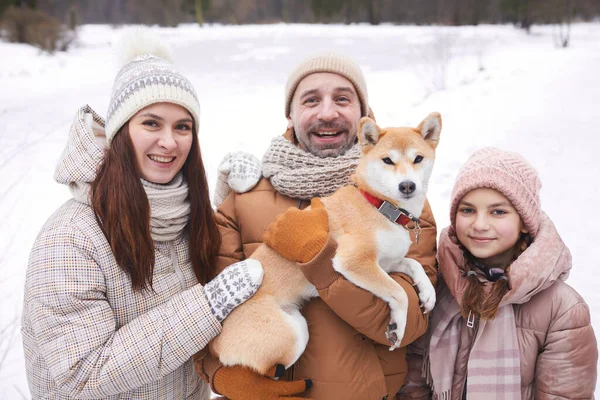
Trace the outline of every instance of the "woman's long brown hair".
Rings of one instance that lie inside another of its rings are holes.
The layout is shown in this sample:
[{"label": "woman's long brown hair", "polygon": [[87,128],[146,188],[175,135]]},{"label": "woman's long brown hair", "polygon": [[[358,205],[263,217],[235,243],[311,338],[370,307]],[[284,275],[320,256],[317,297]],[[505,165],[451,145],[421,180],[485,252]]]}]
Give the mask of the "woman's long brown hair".
[{"label": "woman's long brown hair", "polygon": [[[150,206],[144,189],[140,180],[141,176],[127,124],[125,124],[114,137],[94,180],[91,186],[91,198],[92,206],[99,224],[110,245],[117,263],[131,278],[133,290],[151,289],[155,260],[154,244],[150,232]],[[190,256],[193,270],[199,282],[204,284],[214,277],[216,267],[215,263],[221,240],[210,203],[208,185],[202,160],[197,136],[194,126],[192,147],[181,171],[188,181],[189,193],[188,198],[191,206],[190,219],[186,227],[189,237]]]},{"label": "woman's long brown hair", "polygon": [[[477,260],[459,240],[454,229],[450,229],[449,234],[451,240],[462,250],[464,262],[459,268],[468,281],[466,289],[462,299],[461,308],[461,313],[466,319],[470,312],[484,320],[489,320],[494,319],[497,314],[499,307],[501,301],[510,288],[509,280],[503,279],[499,279],[495,282],[481,282],[477,274],[468,274],[469,271],[476,271]],[[510,266],[529,245],[531,242],[530,234],[522,233],[519,239],[514,246],[514,254],[512,259],[509,264],[504,269],[507,279],[510,270]],[[491,284],[492,286],[487,293],[484,289],[485,284]]]}]

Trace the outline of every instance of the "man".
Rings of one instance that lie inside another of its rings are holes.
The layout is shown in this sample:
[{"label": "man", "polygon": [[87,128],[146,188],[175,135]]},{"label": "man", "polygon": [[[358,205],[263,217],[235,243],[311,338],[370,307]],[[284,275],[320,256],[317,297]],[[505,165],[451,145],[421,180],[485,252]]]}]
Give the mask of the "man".
[{"label": "man", "polygon": [[[248,193],[230,193],[218,209],[217,214],[222,242],[218,265],[219,270],[250,255],[263,242],[263,235],[277,216],[291,207],[302,209],[309,205],[311,199],[329,195],[345,184],[356,167],[360,153],[356,139],[359,120],[370,113],[366,84],[360,68],[352,61],[338,54],[320,54],[305,59],[290,74],[286,87],[285,113],[288,120],[287,132],[273,140],[263,159],[263,179]],[[369,292],[355,286],[334,270],[331,263],[337,245],[327,237],[327,227],[317,226],[310,237],[297,237],[293,244],[299,256],[294,258],[309,281],[317,288],[320,297],[312,300],[302,308],[302,312],[308,323],[309,341],[305,351],[296,363],[286,371],[286,381],[310,379],[313,385],[301,395],[314,399],[393,399],[404,382],[407,371],[406,345],[425,333],[428,318],[420,312],[418,296],[408,276],[397,273],[390,274],[409,294],[408,321],[401,348],[391,352],[385,334],[390,319],[388,304]],[[241,367],[223,367],[212,356],[196,356],[196,370],[202,376],[209,379],[215,391],[235,400],[273,398],[303,391],[305,385],[295,386],[295,392],[288,386],[278,393],[276,382]],[[437,274],[435,262],[436,229],[430,206],[426,203],[421,219],[423,228],[418,245],[413,244],[408,255],[421,262],[431,280],[435,281]],[[315,213],[315,207],[309,211],[295,211],[301,213]]]}]

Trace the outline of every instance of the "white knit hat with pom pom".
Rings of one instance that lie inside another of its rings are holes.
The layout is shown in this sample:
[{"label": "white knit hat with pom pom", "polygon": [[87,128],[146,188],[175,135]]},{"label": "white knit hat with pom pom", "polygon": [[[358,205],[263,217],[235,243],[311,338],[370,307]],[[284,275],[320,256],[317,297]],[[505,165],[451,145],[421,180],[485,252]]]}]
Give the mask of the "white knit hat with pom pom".
[{"label": "white knit hat with pom pom", "polygon": [[193,118],[197,133],[199,126],[200,107],[197,96],[189,80],[176,71],[170,60],[169,49],[163,41],[147,27],[131,29],[124,33],[120,41],[118,51],[123,66],[115,78],[110,102],[106,120],[106,135],[109,143],[120,128],[134,115],[143,108],[155,103],[166,102],[177,104],[187,109]]}]

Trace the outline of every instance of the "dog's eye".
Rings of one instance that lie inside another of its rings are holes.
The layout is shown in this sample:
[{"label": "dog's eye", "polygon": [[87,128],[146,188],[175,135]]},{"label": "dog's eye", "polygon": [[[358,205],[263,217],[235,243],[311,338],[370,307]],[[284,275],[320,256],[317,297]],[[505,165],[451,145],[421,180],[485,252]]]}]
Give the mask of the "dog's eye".
[{"label": "dog's eye", "polygon": [[415,158],[414,162],[415,164],[419,163],[423,160],[423,156],[419,155]]},{"label": "dog's eye", "polygon": [[386,157],[381,160],[386,164],[390,165],[394,165],[393,161],[388,157]]}]

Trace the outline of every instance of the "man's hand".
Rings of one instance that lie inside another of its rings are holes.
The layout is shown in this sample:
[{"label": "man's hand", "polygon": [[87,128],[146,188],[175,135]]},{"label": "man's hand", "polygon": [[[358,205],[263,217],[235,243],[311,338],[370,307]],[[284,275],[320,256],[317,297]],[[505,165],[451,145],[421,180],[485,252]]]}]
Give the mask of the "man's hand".
[{"label": "man's hand", "polygon": [[301,263],[306,263],[314,258],[323,248],[328,240],[329,232],[328,215],[320,199],[316,198],[311,201],[311,208],[303,210],[291,208],[277,218],[274,222],[270,224],[268,231],[264,234],[264,243],[289,260]]},{"label": "man's hand", "polygon": [[221,161],[218,169],[219,173],[214,198],[214,202],[216,207],[220,206],[232,189],[237,193],[245,193],[254,187],[258,182],[262,175],[262,165],[259,159],[253,155],[242,151],[227,153]]},{"label": "man's hand", "polygon": [[[231,400],[278,400],[303,399],[300,397],[289,397],[287,396],[300,394],[312,386],[312,382],[309,380],[285,381],[281,380],[275,380],[267,376],[261,375],[247,368],[239,366],[227,367],[223,366],[216,371],[213,378],[213,390]],[[274,376],[278,377],[282,376],[284,370],[282,365],[278,365],[268,372]]]}]

